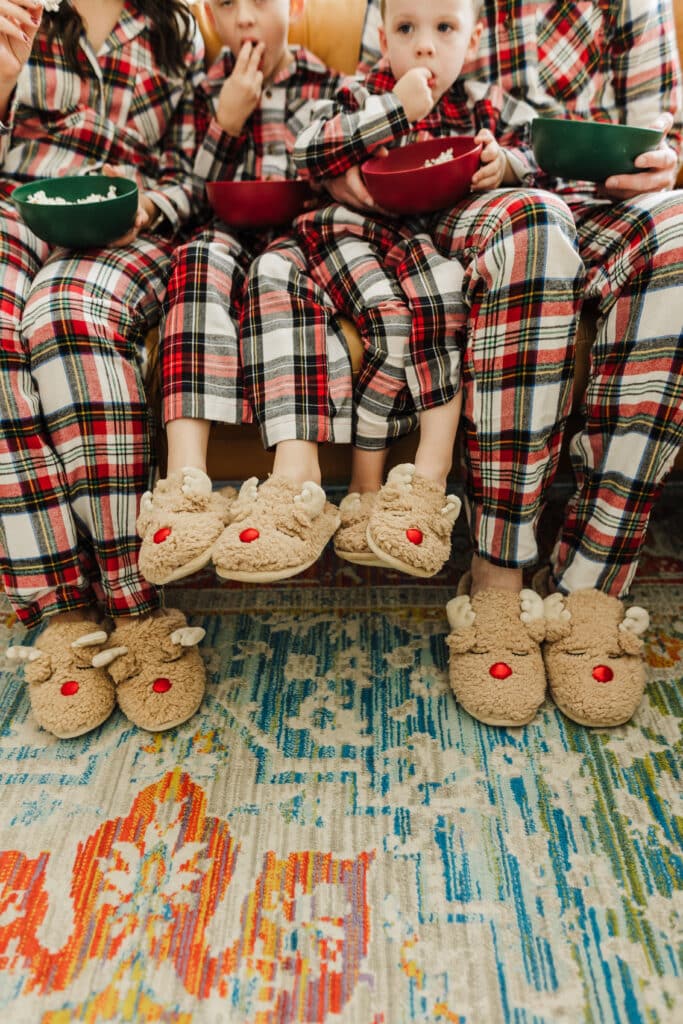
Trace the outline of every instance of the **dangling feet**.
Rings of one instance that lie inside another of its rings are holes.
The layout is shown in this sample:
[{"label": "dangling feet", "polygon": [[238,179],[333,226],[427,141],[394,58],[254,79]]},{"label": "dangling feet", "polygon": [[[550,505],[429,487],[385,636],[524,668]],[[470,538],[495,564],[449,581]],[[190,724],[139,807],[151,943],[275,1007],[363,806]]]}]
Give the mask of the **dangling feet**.
[{"label": "dangling feet", "polygon": [[116,705],[115,688],[107,672],[93,664],[93,660],[108,642],[108,633],[84,612],[83,619],[76,612],[58,615],[49,622],[31,647],[18,645],[8,648],[7,655],[10,660],[25,662],[25,673],[33,715],[42,728],[62,739],[78,737],[98,727],[109,717]]},{"label": "dangling feet", "polygon": [[214,545],[212,556],[217,574],[223,578],[249,582],[272,582],[288,578],[302,572],[317,561],[340,522],[339,509],[328,501],[322,488],[311,480],[300,485],[275,473],[260,485],[254,476],[242,485],[237,499],[231,509],[232,520]]},{"label": "dangling feet", "polygon": [[235,495],[234,490],[227,488],[220,492],[212,492],[211,479],[201,470],[191,467],[176,472],[157,482],[153,492],[143,494],[136,530],[142,539],[138,560],[140,572],[151,583],[160,585],[180,579],[200,570],[210,561],[213,545],[230,520],[230,508]]},{"label": "dangling feet", "polygon": [[382,567],[386,564],[370,548],[367,541],[367,530],[371,515],[376,503],[378,491],[364,493],[350,492],[342,500],[339,506],[341,523],[334,536],[334,550],[338,557],[353,564]]},{"label": "dangling feet", "polygon": [[417,577],[431,577],[441,569],[450,556],[452,529],[461,507],[461,501],[454,495],[447,495],[443,487],[417,473],[413,464],[402,464],[392,469],[378,495],[368,522],[367,537],[368,546],[385,565]]}]

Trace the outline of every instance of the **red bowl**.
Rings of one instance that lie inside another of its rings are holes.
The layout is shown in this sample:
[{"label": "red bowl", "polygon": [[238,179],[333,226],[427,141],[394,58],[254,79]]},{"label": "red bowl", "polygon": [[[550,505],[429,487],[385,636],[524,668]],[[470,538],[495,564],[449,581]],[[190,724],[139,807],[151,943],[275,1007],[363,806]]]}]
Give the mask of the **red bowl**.
[{"label": "red bowl", "polygon": [[[482,147],[470,136],[431,139],[392,149],[386,157],[371,157],[362,164],[361,171],[368,191],[376,203],[390,212],[401,214],[416,214],[430,212],[452,205],[469,192],[472,177],[478,167]],[[424,167],[425,160],[436,158],[449,149],[453,151],[453,158],[440,164]]]},{"label": "red bowl", "polygon": [[291,222],[302,211],[305,201],[313,195],[308,182],[300,180],[257,180],[253,181],[237,181],[207,182],[206,187],[208,200],[217,216],[228,225],[243,230],[262,229]]}]

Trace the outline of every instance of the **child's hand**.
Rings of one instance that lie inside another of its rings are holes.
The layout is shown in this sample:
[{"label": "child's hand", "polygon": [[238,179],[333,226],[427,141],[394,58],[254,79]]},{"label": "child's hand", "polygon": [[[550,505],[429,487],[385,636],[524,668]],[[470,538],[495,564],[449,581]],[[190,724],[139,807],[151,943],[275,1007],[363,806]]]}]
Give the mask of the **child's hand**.
[{"label": "child's hand", "polygon": [[435,102],[431,87],[433,76],[431,71],[425,67],[417,67],[411,69],[402,76],[396,84],[393,91],[403,105],[407,119],[411,123],[421,120],[432,110]]},{"label": "child's hand", "polygon": [[481,165],[472,178],[472,191],[483,191],[497,188],[504,180],[508,166],[506,157],[504,152],[491,132],[487,129],[482,129],[475,137],[475,142],[483,146],[480,156]]},{"label": "child's hand", "polygon": [[238,54],[232,73],[222,86],[218,101],[216,118],[222,129],[232,136],[239,136],[245,123],[260,101],[263,82],[263,73],[260,69],[260,64],[265,51],[265,44],[261,42],[254,45],[246,41]]},{"label": "child's hand", "polygon": [[0,0],[0,82],[12,87],[30,55],[34,39],[42,17],[42,5],[34,0]]},{"label": "child's hand", "polygon": [[[364,183],[359,166],[355,165],[338,177],[325,179],[322,183],[334,200],[341,205],[372,214],[379,214],[392,216],[373,200]],[[389,152],[383,145],[373,151],[373,156],[386,156]]]}]

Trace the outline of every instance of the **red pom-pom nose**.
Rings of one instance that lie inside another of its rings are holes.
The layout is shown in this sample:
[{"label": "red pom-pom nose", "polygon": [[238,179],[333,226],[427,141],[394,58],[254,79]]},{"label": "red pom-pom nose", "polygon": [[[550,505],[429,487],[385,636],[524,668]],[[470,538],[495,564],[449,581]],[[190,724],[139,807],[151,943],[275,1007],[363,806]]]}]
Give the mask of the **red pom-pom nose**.
[{"label": "red pom-pom nose", "polygon": [[74,695],[78,692],[79,688],[79,683],[73,680],[62,683],[61,690],[62,695],[66,696],[70,696]]},{"label": "red pom-pom nose", "polygon": [[158,544],[162,543],[172,534],[172,529],[168,527],[158,529],[153,536],[153,543]]},{"label": "red pom-pom nose", "polygon": [[260,535],[259,531],[255,528],[246,528],[240,533],[239,538],[241,542],[246,543],[250,543],[258,539]]},{"label": "red pom-pom nose", "polygon": [[422,544],[423,540],[423,535],[422,531],[416,528],[410,528],[406,530],[406,536],[409,542],[413,544],[418,546]]},{"label": "red pom-pom nose", "polygon": [[489,674],[494,678],[502,681],[512,675],[512,670],[510,666],[503,662],[498,662],[493,664],[492,664],[489,670]]},{"label": "red pom-pom nose", "polygon": [[164,693],[171,689],[172,684],[168,678],[160,677],[155,680],[152,686],[153,690],[158,693]]},{"label": "red pom-pom nose", "polygon": [[614,672],[608,665],[598,665],[592,670],[592,675],[595,680],[600,683],[606,683],[611,681],[614,677]]}]

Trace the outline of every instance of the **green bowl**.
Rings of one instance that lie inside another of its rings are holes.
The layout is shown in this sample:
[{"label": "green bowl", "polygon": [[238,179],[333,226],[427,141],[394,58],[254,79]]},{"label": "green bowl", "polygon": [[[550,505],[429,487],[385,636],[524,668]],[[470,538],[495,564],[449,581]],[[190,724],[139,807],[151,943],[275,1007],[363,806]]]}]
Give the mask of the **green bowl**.
[{"label": "green bowl", "polygon": [[635,157],[646,151],[656,148],[664,135],[663,131],[600,122],[538,117],[533,120],[531,126],[533,151],[540,168],[550,175],[564,179],[601,182],[611,175],[633,173],[638,170],[634,165]]},{"label": "green bowl", "polygon": [[[12,198],[27,226],[40,238],[53,245],[71,248],[86,248],[104,246],[128,232],[134,223],[138,205],[138,190],[136,182],[126,178],[101,175],[88,175],[39,180],[19,186],[12,194]],[[47,198],[63,198],[68,205],[32,202],[28,199],[37,192],[43,192]],[[105,196],[113,186],[117,192],[115,197],[92,201],[81,201],[92,195]]]}]

